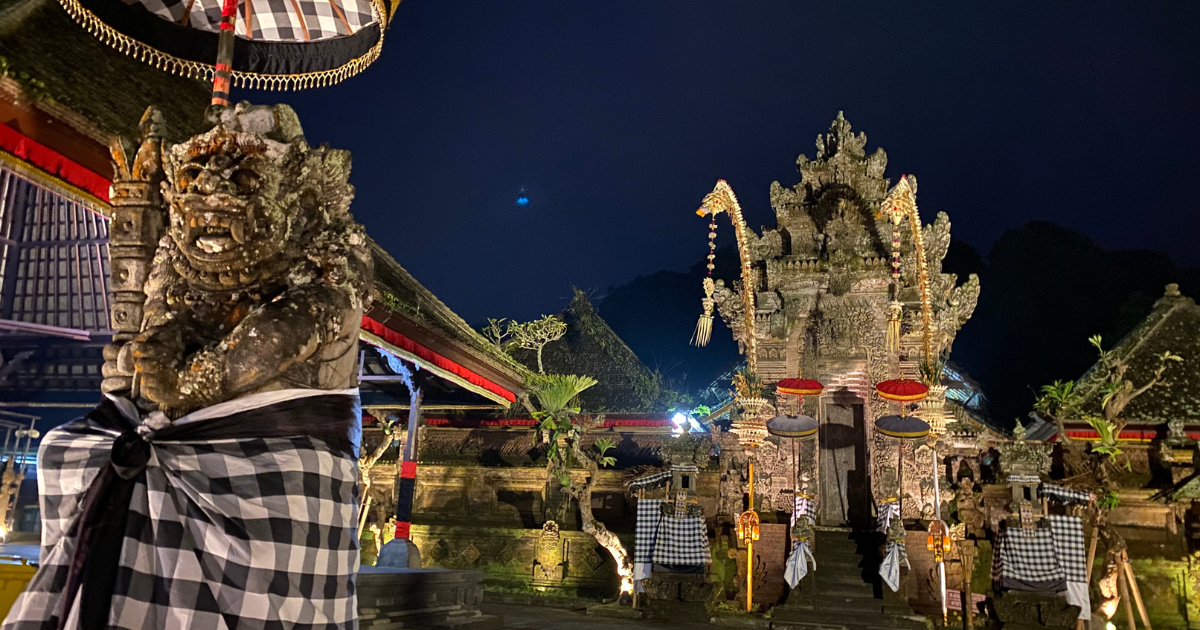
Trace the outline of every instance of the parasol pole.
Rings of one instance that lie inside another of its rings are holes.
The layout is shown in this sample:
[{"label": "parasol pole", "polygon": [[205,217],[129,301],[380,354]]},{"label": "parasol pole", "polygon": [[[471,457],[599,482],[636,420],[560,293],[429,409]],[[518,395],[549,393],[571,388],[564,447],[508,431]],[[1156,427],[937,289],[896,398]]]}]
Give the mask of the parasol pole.
[{"label": "parasol pole", "polygon": [[[943,626],[945,626],[947,615],[947,597],[945,563],[940,553],[938,555],[938,569],[941,604],[943,619]],[[941,522],[940,497],[939,468],[937,458],[937,451],[932,447],[930,447],[933,461],[933,476],[934,494],[935,506],[934,504],[935,518]],[[970,605],[968,601],[964,606]],[[937,544],[941,545],[940,539]]]},{"label": "parasol pole", "polygon": [[225,108],[230,106],[230,92],[236,17],[238,0],[223,0],[216,62],[214,66],[213,87],[211,105],[217,108]]}]

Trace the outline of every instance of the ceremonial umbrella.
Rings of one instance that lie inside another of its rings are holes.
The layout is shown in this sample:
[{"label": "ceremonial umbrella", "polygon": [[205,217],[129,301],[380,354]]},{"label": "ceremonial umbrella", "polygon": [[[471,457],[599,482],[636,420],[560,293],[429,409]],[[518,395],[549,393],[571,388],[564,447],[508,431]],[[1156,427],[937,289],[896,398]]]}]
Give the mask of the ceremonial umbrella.
[{"label": "ceremonial umbrella", "polygon": [[379,56],[386,28],[401,0],[59,0],[70,15],[98,38],[121,51],[165,71],[199,80],[213,79],[213,106],[228,106],[230,86],[253,89],[286,90],[332,85],[360,72]]},{"label": "ceremonial umbrella", "polygon": [[875,423],[876,430],[886,436],[898,438],[920,438],[928,435],[931,426],[919,418],[912,416],[889,415],[878,418]]},{"label": "ceremonial umbrella", "polygon": [[[767,429],[770,434],[778,437],[801,440],[815,437],[819,427],[818,421],[813,417],[806,415],[791,416],[787,415],[779,415],[766,422]],[[800,482],[800,450],[803,446],[798,442],[795,452],[796,458],[793,484],[797,499],[793,504],[799,507],[801,494]],[[796,512],[795,516],[799,518],[800,514]]]},{"label": "ceremonial umbrella", "polygon": [[780,380],[776,384],[776,390],[780,393],[801,396],[805,396],[820,395],[823,390],[823,385],[817,381],[811,379],[795,378],[788,378]]},{"label": "ceremonial umbrella", "polygon": [[781,437],[792,438],[805,438],[815,436],[818,429],[818,421],[812,417],[807,415],[792,416],[786,415],[779,415],[766,422],[767,429],[770,434]]},{"label": "ceremonial umbrella", "polygon": [[922,400],[926,397],[929,387],[917,381],[908,379],[894,379],[879,383],[876,387],[877,392],[883,399],[899,402],[914,402]]}]

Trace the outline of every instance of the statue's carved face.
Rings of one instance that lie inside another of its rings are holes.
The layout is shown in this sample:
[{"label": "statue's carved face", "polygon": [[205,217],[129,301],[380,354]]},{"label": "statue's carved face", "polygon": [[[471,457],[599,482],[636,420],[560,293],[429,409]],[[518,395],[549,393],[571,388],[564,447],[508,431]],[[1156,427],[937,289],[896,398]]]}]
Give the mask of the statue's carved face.
[{"label": "statue's carved face", "polygon": [[233,287],[251,284],[259,279],[260,266],[283,252],[291,236],[288,207],[296,202],[295,186],[283,186],[286,181],[297,182],[299,173],[289,173],[291,146],[251,134],[229,132],[219,127],[171,149],[168,161],[166,195],[169,205],[169,234],[195,274],[190,280],[214,287]]}]

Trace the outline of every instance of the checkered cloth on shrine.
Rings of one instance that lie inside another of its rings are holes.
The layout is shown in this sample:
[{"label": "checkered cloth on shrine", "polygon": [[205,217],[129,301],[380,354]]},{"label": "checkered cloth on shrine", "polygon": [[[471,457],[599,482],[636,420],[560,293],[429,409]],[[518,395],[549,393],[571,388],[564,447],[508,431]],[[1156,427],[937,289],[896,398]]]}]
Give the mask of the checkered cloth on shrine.
[{"label": "checkered cloth on shrine", "polygon": [[1075,503],[1086,504],[1090,501],[1091,497],[1089,493],[1085,491],[1073,490],[1061,486],[1050,484],[1041,484],[1039,487],[1039,496],[1061,503]]},{"label": "checkered cloth on shrine", "polygon": [[656,489],[654,488],[664,487],[674,474],[670,471],[655,473],[638,479],[629,484],[630,491]]},{"label": "checkered cloth on shrine", "polygon": [[710,547],[703,518],[699,516],[676,518],[665,516],[662,512],[663,500],[642,499],[637,501],[637,520],[635,534],[635,562],[640,563],[691,565],[711,563]]},{"label": "checkered cloth on shrine", "polygon": [[1066,575],[1059,561],[1055,538],[1051,530],[1051,521],[1040,520],[1030,536],[1019,527],[1007,527],[1003,525],[997,538],[992,570],[993,581],[997,588],[1039,591],[1062,591],[1065,587]]},{"label": "checkered cloth on shrine", "polygon": [[1055,515],[1048,515],[1047,519],[1050,525],[1058,562],[1063,572],[1066,581],[1072,582],[1087,583],[1085,541],[1082,520],[1078,517]]},{"label": "checkered cloth on shrine", "polygon": [[[40,568],[1,626],[3,630],[45,630],[57,628],[65,601],[74,600],[64,628],[200,630],[287,628],[291,630],[357,629],[355,578],[360,562],[357,534],[358,476],[354,430],[358,399],[344,392],[289,390],[229,401],[176,421],[175,428],[224,426],[234,438],[206,440],[153,439],[168,421],[157,413],[129,434],[102,424],[101,410],[47,433],[37,454],[43,524]],[[122,483],[129,502],[120,531],[101,522],[90,531],[83,516],[94,480],[100,489]],[[345,445],[305,435],[259,438],[241,436],[262,429],[274,420],[280,434],[298,426],[330,425],[351,428]],[[113,447],[132,439],[148,457],[143,468],[124,478]],[[110,556],[115,580],[100,586],[112,588],[111,597],[92,598],[103,589],[87,577],[97,556]],[[75,549],[91,540],[80,589],[66,592]],[[80,530],[111,534],[121,541],[116,547],[106,539],[81,535]],[[138,423],[128,402],[112,413]],[[91,601],[109,614],[83,612]],[[337,408],[338,418],[311,410]],[[306,410],[317,417],[297,420]]]},{"label": "checkered cloth on shrine", "polygon": [[[275,0],[239,0],[235,34],[245,39],[247,25],[251,25],[251,41],[294,42],[314,41],[352,34],[375,21],[371,0],[296,0],[292,3]],[[158,17],[179,24],[187,17],[187,26],[204,31],[219,32],[222,0],[135,0],[145,9]]]}]

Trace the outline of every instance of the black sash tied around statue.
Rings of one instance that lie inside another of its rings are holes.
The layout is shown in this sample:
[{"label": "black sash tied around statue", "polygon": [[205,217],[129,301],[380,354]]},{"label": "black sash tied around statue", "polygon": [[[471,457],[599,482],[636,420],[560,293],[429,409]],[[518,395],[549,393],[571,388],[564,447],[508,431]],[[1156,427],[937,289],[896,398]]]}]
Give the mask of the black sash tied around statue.
[{"label": "black sash tied around statue", "polygon": [[[71,437],[54,439],[39,455],[39,461],[55,448],[63,452],[73,439],[76,448],[101,448],[112,439],[107,459],[97,452],[83,469],[99,468],[79,499],[78,508],[47,562],[44,548],[42,568],[6,620],[4,630],[38,627],[56,617],[55,629],[66,630],[73,617],[81,630],[136,627],[173,627],[181,620],[213,618],[259,622],[293,621],[296,628],[338,626],[353,611],[353,575],[357,568],[357,541],[353,531],[357,505],[356,468],[360,419],[357,396],[323,392],[211,417],[173,423],[155,413],[137,425],[129,418],[129,407],[107,399],[81,421],[55,431]],[[310,552],[337,555],[336,566],[294,568],[286,560]],[[285,605],[263,613],[262,599],[253,601],[253,594],[293,597],[309,607],[299,614]],[[250,545],[272,544],[277,561],[250,558]],[[64,480],[73,475],[69,456],[56,458]],[[314,577],[335,574],[348,584],[314,584]],[[228,595],[231,580],[248,592],[242,599]],[[147,481],[147,466],[155,467],[155,479]],[[122,610],[112,609],[119,595]]]}]

